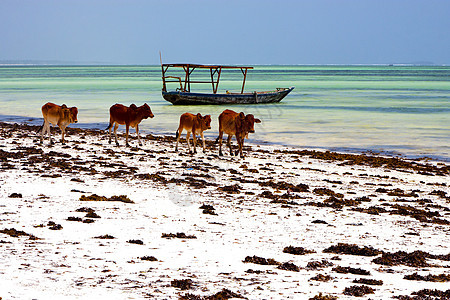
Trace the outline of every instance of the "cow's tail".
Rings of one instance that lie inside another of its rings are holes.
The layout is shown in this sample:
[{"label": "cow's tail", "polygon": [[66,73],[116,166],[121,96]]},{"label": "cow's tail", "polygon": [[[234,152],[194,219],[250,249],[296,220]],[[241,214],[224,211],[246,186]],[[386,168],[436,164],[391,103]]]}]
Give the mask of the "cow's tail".
[{"label": "cow's tail", "polygon": [[179,135],[179,131],[177,129],[176,133],[176,137],[178,140]]},{"label": "cow's tail", "polygon": [[41,133],[43,129],[45,122],[44,120],[43,123],[38,129],[36,132],[37,133]]},{"label": "cow's tail", "polygon": [[112,127],[112,123],[109,123],[108,127],[105,129],[105,131],[110,129]]},{"label": "cow's tail", "polygon": [[214,143],[215,144],[217,144],[219,142],[220,136],[220,134],[216,139]]}]

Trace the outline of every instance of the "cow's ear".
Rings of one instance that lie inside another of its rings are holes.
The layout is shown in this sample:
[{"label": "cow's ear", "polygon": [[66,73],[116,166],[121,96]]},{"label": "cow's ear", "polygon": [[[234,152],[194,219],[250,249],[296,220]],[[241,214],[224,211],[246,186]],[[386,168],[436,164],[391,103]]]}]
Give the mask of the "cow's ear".
[{"label": "cow's ear", "polygon": [[245,118],[245,114],[242,112],[240,112],[239,116],[242,120],[243,119]]},{"label": "cow's ear", "polygon": [[202,117],[201,113],[198,113],[197,116],[197,118],[202,119]]},{"label": "cow's ear", "polygon": [[62,104],[61,107],[62,108],[64,109],[67,108],[66,104]]},{"label": "cow's ear", "polygon": [[137,110],[137,106],[135,104],[131,104],[130,107],[131,108],[135,110],[136,108]]},{"label": "cow's ear", "polygon": [[255,123],[261,123],[261,120],[256,118],[255,119]]}]

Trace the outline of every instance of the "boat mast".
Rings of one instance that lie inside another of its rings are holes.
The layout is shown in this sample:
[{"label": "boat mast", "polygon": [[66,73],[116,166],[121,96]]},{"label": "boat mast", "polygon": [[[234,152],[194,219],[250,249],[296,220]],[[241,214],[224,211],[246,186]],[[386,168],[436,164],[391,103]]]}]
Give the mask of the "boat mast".
[{"label": "boat mast", "polygon": [[162,71],[162,76],[163,86],[163,90],[164,92],[168,91],[166,89],[165,72],[164,67],[163,68],[162,58],[161,51],[159,51],[160,58],[160,62]]}]

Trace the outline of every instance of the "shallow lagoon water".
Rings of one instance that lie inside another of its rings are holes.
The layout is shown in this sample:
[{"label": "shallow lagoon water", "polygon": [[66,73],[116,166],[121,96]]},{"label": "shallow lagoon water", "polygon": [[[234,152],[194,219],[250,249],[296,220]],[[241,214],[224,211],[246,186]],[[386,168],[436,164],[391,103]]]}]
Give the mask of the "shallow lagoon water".
[{"label": "shallow lagoon water", "polygon": [[[146,101],[151,107],[156,118],[142,121],[140,128],[144,133],[163,134],[174,134],[181,114],[185,112],[211,114],[213,119],[212,129],[205,135],[212,140],[218,135],[217,115],[226,108],[253,114],[263,122],[256,125],[256,133],[249,136],[252,142],[281,144],[303,148],[314,148],[356,152],[373,151],[410,157],[420,157],[427,156],[446,161],[450,161],[450,67],[410,66],[257,66],[249,72],[245,91],[270,90],[280,87],[296,86],[293,92],[279,103],[272,104],[221,106],[173,106],[161,97],[161,66],[1,66],[0,71],[0,121],[13,121],[23,123],[40,124],[42,118],[40,107],[47,101],[79,107],[79,122],[71,127],[105,129],[108,123],[110,106],[117,103],[142,105]],[[242,75],[239,70],[222,72],[219,92],[240,91]],[[207,84],[191,85],[192,90],[210,92],[211,86]],[[198,70],[192,74],[197,78],[208,78],[209,74]],[[173,90],[178,86],[174,84],[168,87]]]}]

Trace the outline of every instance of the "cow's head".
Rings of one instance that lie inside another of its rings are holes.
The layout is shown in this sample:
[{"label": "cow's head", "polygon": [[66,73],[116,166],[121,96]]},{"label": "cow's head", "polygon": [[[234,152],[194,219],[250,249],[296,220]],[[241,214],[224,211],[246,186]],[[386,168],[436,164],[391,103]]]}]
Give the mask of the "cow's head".
[{"label": "cow's head", "polygon": [[154,116],[148,104],[145,103],[145,104],[140,107],[141,112],[144,119],[146,119],[150,117],[151,118],[155,117]]},{"label": "cow's head", "polygon": [[[251,114],[247,114],[242,118],[241,114],[240,116],[242,120],[243,128],[246,133],[253,133],[255,132],[254,127],[254,123],[261,123],[261,120],[254,117],[255,116]],[[242,112],[240,113],[243,115],[244,115]]]},{"label": "cow's head", "polygon": [[199,112],[196,117],[198,121],[199,125],[200,123],[201,129],[202,131],[206,130],[211,129],[211,115],[208,115],[202,116]]},{"label": "cow's head", "polygon": [[76,123],[78,122],[77,117],[78,111],[77,107],[71,107],[70,109],[69,107],[71,118],[71,123]]}]

